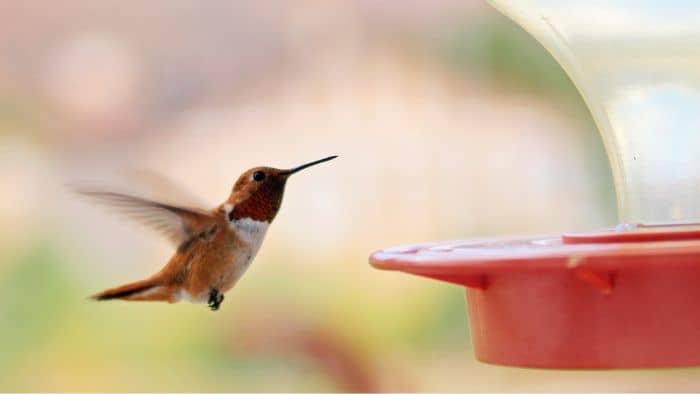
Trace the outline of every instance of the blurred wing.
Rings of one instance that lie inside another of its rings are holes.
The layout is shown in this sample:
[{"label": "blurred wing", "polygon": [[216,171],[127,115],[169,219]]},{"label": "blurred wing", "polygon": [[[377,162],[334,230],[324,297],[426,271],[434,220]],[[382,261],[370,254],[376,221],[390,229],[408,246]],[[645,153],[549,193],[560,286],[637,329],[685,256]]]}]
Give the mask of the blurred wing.
[{"label": "blurred wing", "polygon": [[177,201],[178,205],[191,206],[207,206],[200,199],[185,188],[175,182],[171,179],[151,170],[140,168],[128,168],[125,172],[126,179],[128,179],[130,184],[136,182],[152,192],[154,199],[170,201]]},{"label": "blurred wing", "polygon": [[164,235],[178,246],[189,239],[206,225],[213,223],[215,219],[210,212],[202,209],[177,206],[116,192],[84,188],[74,188],[75,192],[88,197],[100,203],[114,208],[131,218],[156,230]]}]

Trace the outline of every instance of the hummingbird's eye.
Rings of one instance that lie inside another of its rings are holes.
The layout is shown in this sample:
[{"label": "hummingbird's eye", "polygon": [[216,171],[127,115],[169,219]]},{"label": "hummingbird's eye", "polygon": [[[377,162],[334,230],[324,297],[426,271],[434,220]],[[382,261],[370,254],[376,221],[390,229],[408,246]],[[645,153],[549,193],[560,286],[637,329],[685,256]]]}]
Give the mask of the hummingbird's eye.
[{"label": "hummingbird's eye", "polygon": [[257,171],[253,173],[253,180],[258,181],[263,181],[266,177],[265,173],[261,171]]}]

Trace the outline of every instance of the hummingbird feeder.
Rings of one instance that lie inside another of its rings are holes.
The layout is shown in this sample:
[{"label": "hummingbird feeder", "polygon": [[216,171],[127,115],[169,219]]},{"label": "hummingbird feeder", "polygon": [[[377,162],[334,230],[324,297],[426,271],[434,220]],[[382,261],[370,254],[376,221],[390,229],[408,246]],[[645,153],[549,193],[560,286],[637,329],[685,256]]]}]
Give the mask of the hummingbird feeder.
[{"label": "hummingbird feeder", "polygon": [[662,0],[492,0],[493,5],[535,37],[557,59],[581,92],[601,133],[612,169],[616,189],[620,224],[615,229],[532,238],[509,238],[430,243],[385,249],[374,253],[369,260],[375,268],[401,271],[465,286],[470,326],[476,357],[483,362],[513,366],[549,368],[634,368],[700,366],[700,66],[700,2],[685,1],[672,4]]}]

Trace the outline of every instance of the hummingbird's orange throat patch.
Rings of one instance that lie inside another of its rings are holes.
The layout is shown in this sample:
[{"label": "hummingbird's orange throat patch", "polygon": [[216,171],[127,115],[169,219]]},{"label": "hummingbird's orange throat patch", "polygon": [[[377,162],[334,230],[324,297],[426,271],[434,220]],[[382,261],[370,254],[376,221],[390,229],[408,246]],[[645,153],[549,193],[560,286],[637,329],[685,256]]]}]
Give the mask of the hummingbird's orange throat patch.
[{"label": "hummingbird's orange throat patch", "polygon": [[282,180],[278,182],[268,182],[258,188],[254,191],[246,195],[239,196],[238,201],[232,201],[233,209],[229,212],[228,217],[229,221],[249,218],[253,220],[270,223],[275,217],[281,205],[285,184]]}]

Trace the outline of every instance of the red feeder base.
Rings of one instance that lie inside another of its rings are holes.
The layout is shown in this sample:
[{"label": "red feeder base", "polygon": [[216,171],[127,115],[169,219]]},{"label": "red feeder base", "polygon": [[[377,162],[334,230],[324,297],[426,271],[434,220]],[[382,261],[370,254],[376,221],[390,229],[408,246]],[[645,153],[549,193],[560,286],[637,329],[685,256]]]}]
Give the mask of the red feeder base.
[{"label": "red feeder base", "polygon": [[437,243],[393,248],[374,253],[370,260],[375,268],[402,271],[466,286],[469,320],[476,357],[483,362],[503,365],[546,368],[634,368],[700,366],[700,231],[695,227],[674,228],[641,228],[631,232],[608,232],[522,239],[494,239]]}]

